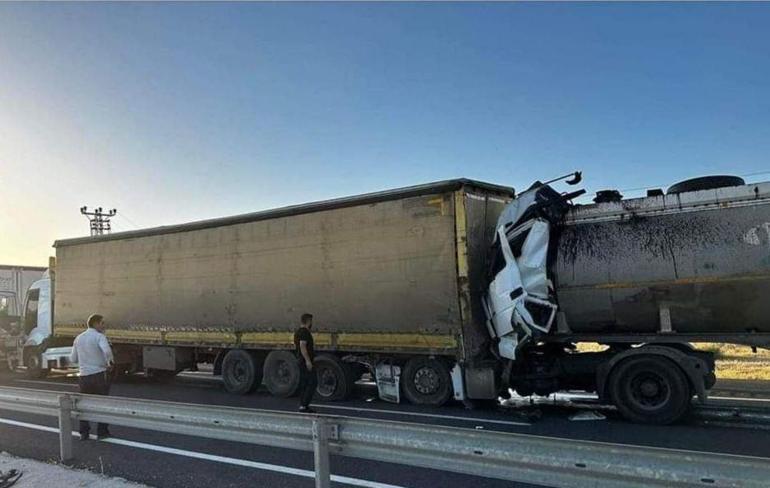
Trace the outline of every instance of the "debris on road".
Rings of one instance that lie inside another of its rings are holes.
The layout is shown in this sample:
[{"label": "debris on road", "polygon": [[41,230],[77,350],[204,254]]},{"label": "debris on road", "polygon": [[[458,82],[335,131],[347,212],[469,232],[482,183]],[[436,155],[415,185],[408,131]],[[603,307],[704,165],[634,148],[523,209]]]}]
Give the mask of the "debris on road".
[{"label": "debris on road", "polygon": [[108,477],[85,470],[75,469],[57,464],[50,464],[38,461],[15,457],[5,452],[0,452],[0,473],[9,473],[12,469],[23,475],[11,486],[15,488],[29,488],[53,486],[83,487],[94,488],[148,488],[146,485],[130,482],[121,478]]},{"label": "debris on road", "polygon": [[21,477],[23,473],[15,469],[12,469],[6,472],[0,471],[0,488],[9,488],[16,484],[16,483]]}]

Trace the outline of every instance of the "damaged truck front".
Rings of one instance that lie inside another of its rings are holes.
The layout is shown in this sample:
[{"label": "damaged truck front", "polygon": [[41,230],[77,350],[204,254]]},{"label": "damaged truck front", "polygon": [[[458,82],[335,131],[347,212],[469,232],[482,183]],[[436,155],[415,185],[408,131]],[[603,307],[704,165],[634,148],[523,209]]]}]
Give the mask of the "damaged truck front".
[{"label": "damaged truck front", "polygon": [[[549,185],[538,183],[519,195],[501,212],[489,262],[488,289],[483,301],[493,342],[492,353],[506,365],[504,383],[521,395],[545,395],[561,390],[596,391],[603,400],[613,403],[626,418],[637,422],[667,424],[680,419],[688,410],[694,393],[702,402],[715,382],[714,357],[689,345],[700,342],[723,342],[763,347],[770,345],[770,258],[770,183],[747,185],[730,178],[716,177],[684,182],[669,189],[669,193],[653,192],[646,198],[623,200],[618,192],[600,192],[593,205],[572,205],[568,202],[584,192],[560,194]],[[601,343],[604,350],[581,352],[579,343]],[[578,174],[569,183],[578,183]]]}]

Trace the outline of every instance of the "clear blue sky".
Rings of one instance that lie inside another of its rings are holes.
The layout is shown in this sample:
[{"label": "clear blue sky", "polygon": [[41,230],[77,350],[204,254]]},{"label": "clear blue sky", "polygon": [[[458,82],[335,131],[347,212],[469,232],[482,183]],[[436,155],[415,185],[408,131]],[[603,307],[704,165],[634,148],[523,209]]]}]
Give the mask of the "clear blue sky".
[{"label": "clear blue sky", "polygon": [[770,169],[770,4],[349,4],[145,4],[3,4],[0,8],[0,202],[7,215],[0,222],[0,262],[38,264],[46,262],[53,239],[87,234],[87,223],[77,210],[83,204],[118,208],[127,218],[114,221],[120,229],[161,225],[461,176],[524,188],[532,181],[582,168],[590,192],[607,186],[622,189],[668,184],[690,176],[714,173],[746,174]]}]

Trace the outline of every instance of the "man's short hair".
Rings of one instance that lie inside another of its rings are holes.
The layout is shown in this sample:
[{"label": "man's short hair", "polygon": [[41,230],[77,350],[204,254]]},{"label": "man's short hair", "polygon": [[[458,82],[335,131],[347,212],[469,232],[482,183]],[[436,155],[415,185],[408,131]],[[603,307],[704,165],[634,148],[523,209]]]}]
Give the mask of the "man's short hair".
[{"label": "man's short hair", "polygon": [[312,322],[313,316],[314,315],[307,313],[305,313],[301,315],[301,324],[306,325],[310,324]]},{"label": "man's short hair", "polygon": [[99,314],[92,314],[88,319],[87,323],[89,328],[91,328],[103,321],[103,316]]}]

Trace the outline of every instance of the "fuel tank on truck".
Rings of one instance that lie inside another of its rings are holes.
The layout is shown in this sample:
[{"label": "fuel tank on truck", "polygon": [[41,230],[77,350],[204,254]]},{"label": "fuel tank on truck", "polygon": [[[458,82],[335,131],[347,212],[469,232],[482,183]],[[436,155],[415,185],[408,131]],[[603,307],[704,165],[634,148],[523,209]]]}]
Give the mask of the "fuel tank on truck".
[{"label": "fuel tank on truck", "polygon": [[560,230],[552,271],[561,315],[559,329],[576,333],[643,333],[660,331],[663,316],[673,332],[691,333],[770,332],[770,182],[673,193],[643,198],[613,201],[571,207]]}]

